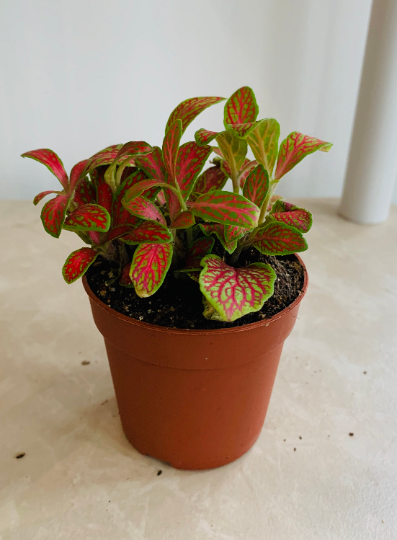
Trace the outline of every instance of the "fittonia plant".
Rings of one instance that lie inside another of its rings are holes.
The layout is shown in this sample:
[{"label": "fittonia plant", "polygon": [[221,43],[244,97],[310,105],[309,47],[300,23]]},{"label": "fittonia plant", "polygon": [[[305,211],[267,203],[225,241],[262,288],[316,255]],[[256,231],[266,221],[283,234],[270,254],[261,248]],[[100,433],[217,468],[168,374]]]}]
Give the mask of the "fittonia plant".
[{"label": "fittonia plant", "polygon": [[[134,287],[137,295],[144,298],[156,293],[170,268],[179,278],[183,272],[198,282],[203,296],[205,318],[233,321],[250,312],[258,311],[272,294],[276,274],[270,265],[259,262],[240,268],[238,262],[240,252],[252,246],[265,255],[284,255],[307,250],[307,244],[303,236],[312,226],[311,212],[284,201],[273,192],[281,178],[306,156],[318,150],[328,152],[332,144],[294,131],[279,144],[280,126],[275,119],[257,120],[258,108],[253,90],[243,86],[227,100],[224,110],[224,132],[215,132],[200,128],[195,134],[195,140],[180,145],[181,138],[188,125],[206,108],[223,100],[219,97],[192,98],[181,103],[171,114],[167,122],[162,149],[139,140],[111,146],[74,166],[68,178],[61,160],[53,151],[46,149],[36,150],[22,154],[46,165],[61,183],[62,190],[42,192],[33,199],[36,206],[48,194],[57,195],[43,206],[41,217],[45,230],[57,239],[63,229],[74,231],[88,245],[71,253],[63,266],[63,277],[70,284],[83,275],[99,255],[117,263],[119,284],[128,287]],[[216,236],[226,252],[223,257],[211,254]],[[222,191],[229,177],[232,181],[233,192]],[[211,153],[215,153],[212,165],[202,172]],[[255,159],[251,160],[246,157],[249,146]]]}]

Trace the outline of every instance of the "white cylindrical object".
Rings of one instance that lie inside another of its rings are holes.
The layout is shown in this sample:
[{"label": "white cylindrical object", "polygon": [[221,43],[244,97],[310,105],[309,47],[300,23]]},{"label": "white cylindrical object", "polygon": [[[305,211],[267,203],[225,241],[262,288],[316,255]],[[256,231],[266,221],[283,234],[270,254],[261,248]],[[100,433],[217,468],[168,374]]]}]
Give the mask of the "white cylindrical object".
[{"label": "white cylindrical object", "polygon": [[383,222],[388,216],[397,170],[397,0],[373,0],[368,36],[349,159],[345,180],[344,190],[340,207],[340,214],[347,219],[364,224],[374,224]]}]

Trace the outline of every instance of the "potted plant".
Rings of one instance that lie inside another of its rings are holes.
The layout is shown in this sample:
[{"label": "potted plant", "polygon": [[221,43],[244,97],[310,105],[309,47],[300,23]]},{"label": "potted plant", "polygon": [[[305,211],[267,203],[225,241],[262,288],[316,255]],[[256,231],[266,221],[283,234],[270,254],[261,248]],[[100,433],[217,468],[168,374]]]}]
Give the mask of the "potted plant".
[{"label": "potted plant", "polygon": [[[62,190],[41,192],[34,200],[34,205],[50,194],[56,195],[43,206],[41,217],[45,230],[57,239],[63,229],[75,232],[86,245],[69,255],[62,270],[64,278],[69,284],[81,277],[90,301],[95,323],[104,337],[123,428],[129,440],[139,451],[184,469],[206,469],[226,464],[244,454],[255,442],[262,428],[284,341],[293,328],[301,300],[307,288],[306,270],[297,253],[308,249],[303,235],[311,228],[312,218],[308,211],[286,202],[273,193],[281,178],[307,155],[318,150],[329,151],[331,144],[294,131],[279,144],[280,127],[275,119],[257,120],[258,108],[253,90],[243,86],[227,100],[224,110],[225,131],[215,132],[200,128],[195,134],[195,141],[179,144],[188,125],[206,108],[224,100],[218,96],[188,99],[177,106],[168,119],[162,149],[139,140],[111,146],[76,164],[68,177],[58,156],[52,150],[42,149],[22,154],[46,165],[61,183]],[[233,192],[223,190],[228,179],[232,182]],[[247,149],[252,149],[254,159],[247,159]],[[211,154],[213,159],[209,167],[202,171]]]}]

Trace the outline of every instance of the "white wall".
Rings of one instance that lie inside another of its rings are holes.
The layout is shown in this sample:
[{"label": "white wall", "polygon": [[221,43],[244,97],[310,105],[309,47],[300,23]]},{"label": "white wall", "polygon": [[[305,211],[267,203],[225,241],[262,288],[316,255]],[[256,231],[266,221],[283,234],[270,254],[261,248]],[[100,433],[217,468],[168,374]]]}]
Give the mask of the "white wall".
[{"label": "white wall", "polygon": [[[330,154],[319,153],[308,158],[285,179],[280,191],[289,196],[338,196],[341,192],[353,120],[369,15],[370,0],[169,0],[111,0],[2,0],[0,8],[0,32],[2,45],[0,49],[1,198],[32,198],[37,192],[57,186],[57,180],[41,165],[19,157],[22,152],[48,146],[60,154],[68,171],[74,163],[110,144],[139,139],[160,145],[167,116],[180,100],[198,95],[229,95],[241,85],[254,87],[260,107],[260,117],[275,117],[281,122],[282,137],[295,129],[335,143]],[[216,130],[222,128],[222,105],[204,112],[186,132],[190,140],[197,128],[205,127]]]}]

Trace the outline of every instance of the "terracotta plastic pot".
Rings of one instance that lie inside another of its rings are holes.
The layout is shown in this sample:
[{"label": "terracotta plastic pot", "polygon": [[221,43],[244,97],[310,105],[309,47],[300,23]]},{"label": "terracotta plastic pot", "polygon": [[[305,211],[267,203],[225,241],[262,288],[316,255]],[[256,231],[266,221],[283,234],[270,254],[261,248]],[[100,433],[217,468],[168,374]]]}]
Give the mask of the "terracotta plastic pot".
[{"label": "terracotta plastic pot", "polygon": [[238,458],[250,449],[258,437],[264,422],[284,341],[293,329],[300,304],[308,285],[307,272],[300,258],[298,258],[306,272],[302,294],[286,309],[269,319],[239,327],[217,330],[179,330],[147,324],[125,316],[108,307],[92,293],[85,277],[83,283],[90,300],[94,321],[104,337],[123,429],[129,441],[140,452],[166,462],[179,469],[208,469],[224,465]]}]

